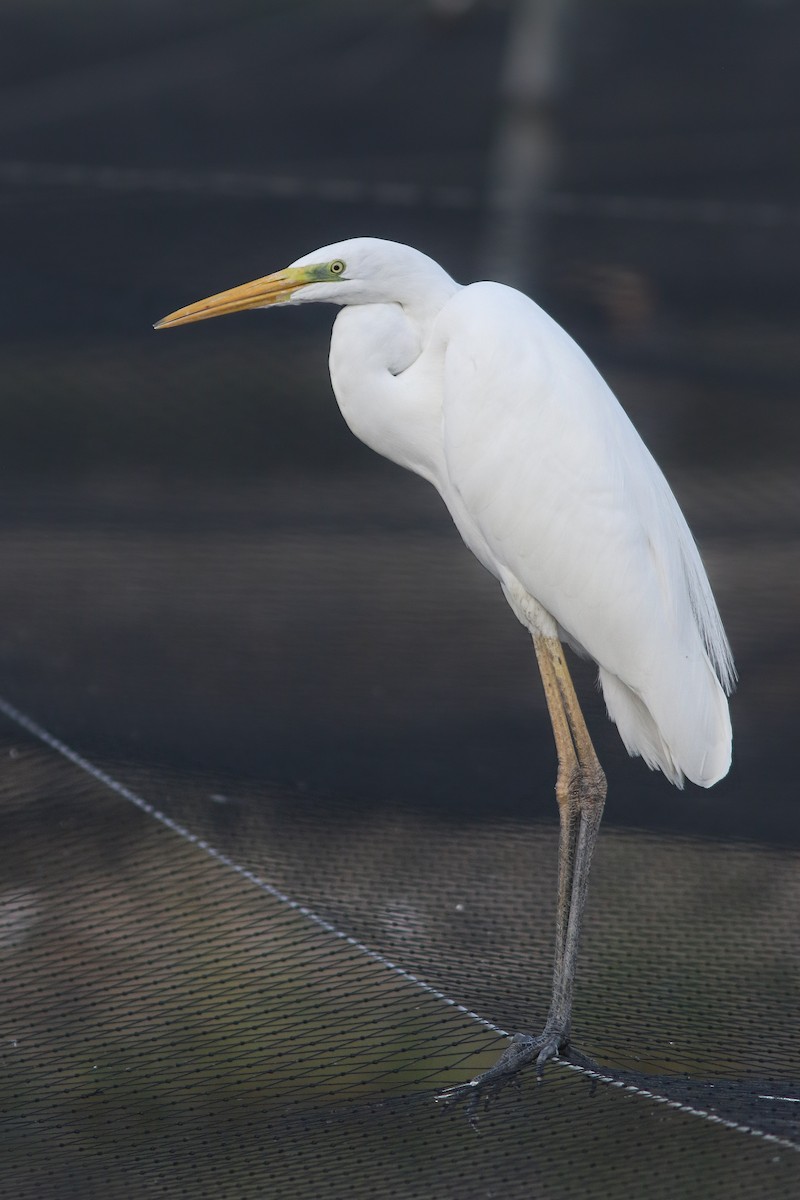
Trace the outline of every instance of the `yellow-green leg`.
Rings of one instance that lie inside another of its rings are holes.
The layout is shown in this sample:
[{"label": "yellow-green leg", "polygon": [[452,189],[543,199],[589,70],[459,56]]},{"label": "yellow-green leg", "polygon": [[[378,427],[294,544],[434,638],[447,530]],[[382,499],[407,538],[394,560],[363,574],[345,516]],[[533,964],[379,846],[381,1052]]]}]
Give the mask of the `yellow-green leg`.
[{"label": "yellow-green leg", "polygon": [[556,790],[560,819],[559,859],[553,987],[550,1008],[543,1032],[539,1035],[516,1034],[496,1064],[470,1082],[445,1094],[445,1099],[462,1099],[470,1095],[476,1100],[486,1088],[500,1087],[529,1063],[536,1062],[539,1073],[548,1060],[559,1055],[587,1065],[590,1061],[569,1047],[574,977],[591,860],[601,821],[606,793],[606,780],[590,738],[559,639],[535,634],[533,638],[558,755]]}]

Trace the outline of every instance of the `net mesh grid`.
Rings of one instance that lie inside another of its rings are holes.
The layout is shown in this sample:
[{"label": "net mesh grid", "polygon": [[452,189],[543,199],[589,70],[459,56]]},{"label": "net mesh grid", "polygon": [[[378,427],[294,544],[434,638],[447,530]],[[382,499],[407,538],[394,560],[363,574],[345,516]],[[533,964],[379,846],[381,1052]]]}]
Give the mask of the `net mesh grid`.
[{"label": "net mesh grid", "polygon": [[[412,6],[366,0],[218,10],[166,0],[159,6],[73,7],[48,45],[38,6],[17,6],[13,36],[0,38],[6,83],[0,180],[8,303],[1,346],[4,481],[0,482],[0,664],[5,717],[0,720],[1,1195],[18,1200],[129,1196],[599,1197],[784,1200],[800,1194],[800,1094],[796,717],[798,702],[797,249],[791,121],[797,21],[793,8],[699,3],[677,93],[674,46],[687,46],[683,5],[576,5],[574,67],[561,110],[566,187],[546,199],[545,291],[568,316],[662,462],[702,546],[744,681],[733,703],[736,755],[733,775],[708,795],[679,794],[626,758],[586,669],[575,674],[611,788],[593,876],[576,993],[575,1038],[599,1063],[595,1080],[557,1066],[506,1091],[475,1123],[433,1097],[495,1060],[503,1030],[538,1028],[549,1001],[556,863],[553,750],[529,644],[422,484],[375,464],[342,427],[324,379],[329,314],[273,313],[268,336],[257,315],[189,339],[158,340],[143,331],[164,311],[349,233],[375,232],[427,248],[465,279],[480,274],[490,128],[506,32],[505,5],[476,5],[466,21],[436,28]],[[364,89],[341,90],[342,59],[386,85],[357,122],[359,145],[342,143]],[[309,90],[296,102],[297,56],[308,65]],[[459,102],[438,106],[443,68]]]},{"label": "net mesh grid", "polygon": [[[505,1030],[536,1028],[546,1011],[551,967],[557,831],[552,789],[553,751],[527,639],[415,484],[288,475],[262,489],[186,484],[168,490],[91,484],[81,493],[52,484],[6,517],[3,664],[13,699],[78,754],[70,763],[52,740],[37,748],[23,728],[7,723],[2,793],[8,946],[5,992],[14,1027],[4,1048],[6,1195],[128,1194],[133,1170],[138,1187],[210,1194],[421,1195],[572,1194],[793,1196],[798,1186],[798,992],[798,855],[792,839],[754,840],[760,815],[792,828],[785,737],[795,677],[764,649],[794,636],[795,516],[751,532],[757,556],[739,539],[707,538],[724,597],[735,591],[748,687],[736,701],[743,764],[708,797],[681,797],[624,755],[585,674],[580,685],[612,788],[593,873],[576,998],[575,1035],[601,1067],[596,1085],[549,1070],[545,1085],[507,1091],[473,1129],[464,1113],[435,1105],[435,1093],[489,1065],[503,1043],[456,1004]],[[692,503],[713,529],[731,494],[697,478]],[[650,832],[617,823],[624,811],[673,827]],[[701,817],[718,837],[680,835]],[[120,787],[152,806],[137,813]],[[754,512],[771,507],[753,484]],[[395,963],[439,996],[388,967]],[[754,779],[766,802],[753,806]],[[762,607],[771,620],[747,622]]]},{"label": "net mesh grid", "polygon": [[[99,483],[77,491],[52,484],[6,518],[3,665],[15,699],[86,758],[87,771],[8,724],[3,797],[11,947],[5,987],[16,1026],[6,1047],[6,1195],[128,1194],[132,1170],[141,1188],[185,1189],[186,1194],[323,1194],[406,1195],[573,1194],[793,1196],[798,1184],[798,1082],[798,851],[745,837],[760,814],[737,776],[707,797],[684,799],[625,757],[585,674],[580,688],[613,785],[593,873],[576,1000],[575,1031],[601,1067],[596,1085],[552,1072],[500,1098],[473,1130],[463,1111],[441,1112],[434,1094],[491,1063],[502,1042],[456,1004],[506,1030],[537,1028],[546,1010],[551,969],[557,833],[551,774],[554,757],[529,645],[434,508],[415,490],[378,477],[353,481],[291,475],[247,491],[194,484],[137,491]],[[760,745],[750,771],[763,776],[795,686],[763,648],[793,634],[795,519],[787,508],[783,526],[764,517],[753,544],[709,536],[715,570],[739,598],[740,656],[752,684],[737,701],[742,746]],[[627,796],[636,816],[743,831],[738,841],[619,827]],[[732,493],[695,477],[692,504],[713,530]],[[765,814],[792,811],[780,758]],[[777,485],[772,476],[747,513],[768,510]],[[120,786],[152,807],[132,814]],[[747,614],[767,606],[771,621],[747,625]],[[395,963],[451,1004],[387,966]]]},{"label": "net mesh grid", "polygon": [[[791,1196],[797,1183],[797,1157],[784,1138],[768,1142],[675,1107],[552,1069],[543,1085],[527,1082],[498,1101],[471,1126],[458,1108],[442,1112],[432,1099],[437,1088],[471,1074],[497,1051],[497,1037],[451,1005],[258,887],[206,851],[202,828],[189,842],[28,736],[21,738],[6,719],[6,755],[12,747],[15,778],[3,786],[4,817],[27,816],[59,830],[47,890],[41,889],[28,839],[20,840],[17,886],[4,894],[4,950],[17,952],[3,1074],[7,1144],[5,1160],[15,1195],[124,1194],[134,1178],[156,1193],[256,1195],[264,1185],[281,1197],[300,1193],[416,1196],[481,1194],[536,1185],[544,1195],[598,1194],[611,1178],[619,1195],[750,1195],[755,1171],[764,1195]],[[508,1156],[518,1138],[529,1148]],[[41,1154],[42,1131],[47,1130],[48,1154]]]}]

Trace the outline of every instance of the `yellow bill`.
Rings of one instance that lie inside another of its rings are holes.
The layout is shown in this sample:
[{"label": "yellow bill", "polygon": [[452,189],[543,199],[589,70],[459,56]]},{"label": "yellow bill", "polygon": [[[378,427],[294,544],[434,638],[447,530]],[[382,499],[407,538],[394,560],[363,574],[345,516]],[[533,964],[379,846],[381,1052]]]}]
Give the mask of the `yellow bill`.
[{"label": "yellow bill", "polygon": [[316,280],[311,268],[305,267],[290,267],[270,275],[221,292],[177,310],[155,323],[154,329],[170,328],[245,310],[264,307],[288,301],[297,289]]}]

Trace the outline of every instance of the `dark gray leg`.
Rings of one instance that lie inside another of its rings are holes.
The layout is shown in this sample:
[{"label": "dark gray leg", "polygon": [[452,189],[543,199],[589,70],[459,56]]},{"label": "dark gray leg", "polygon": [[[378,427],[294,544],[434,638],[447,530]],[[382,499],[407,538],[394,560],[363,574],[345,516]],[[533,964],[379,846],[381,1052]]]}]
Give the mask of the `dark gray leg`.
[{"label": "dark gray leg", "polygon": [[537,1037],[517,1033],[496,1064],[477,1078],[445,1095],[444,1099],[461,1099],[471,1093],[475,1098],[487,1087],[500,1086],[529,1063],[536,1061],[539,1073],[548,1060],[560,1054],[584,1065],[590,1061],[569,1047],[574,977],[591,860],[599,829],[606,793],[606,780],[590,738],[569,673],[560,640],[534,634],[534,642],[559,759],[556,789],[560,818],[559,861],[553,989],[550,1008],[544,1031]]},{"label": "dark gray leg", "polygon": [[550,1010],[542,1038],[544,1042],[537,1056],[539,1067],[569,1044],[574,977],[591,861],[600,826],[606,793],[606,780],[590,738],[568,669],[562,645],[558,639],[535,636],[534,642],[555,738],[558,760],[556,791],[561,821],[559,852],[559,874],[553,990]]}]

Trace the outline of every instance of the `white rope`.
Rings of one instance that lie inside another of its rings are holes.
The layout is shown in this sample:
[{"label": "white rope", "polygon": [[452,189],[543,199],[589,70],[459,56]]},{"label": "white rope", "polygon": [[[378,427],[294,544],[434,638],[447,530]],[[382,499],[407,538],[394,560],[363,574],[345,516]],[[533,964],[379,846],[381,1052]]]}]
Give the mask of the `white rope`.
[{"label": "white rope", "polygon": [[324,918],[284,893],[254,872],[246,868],[163,812],[132,790],[63,742],[4,698],[0,696],[0,711],[17,725],[101,784],[170,830],[184,840],[329,934],[341,940],[427,993],[501,1036],[509,1036],[500,1027],[452,999],[387,958],[336,927]]},{"label": "white rope", "polygon": [[[312,910],[294,900],[255,873],[247,869],[167,815],[55,736],[4,698],[0,696],[0,712],[39,741],[120,797],[124,799],[198,849],[329,934],[339,939],[431,996],[475,1021],[484,1028],[503,1036],[509,1036],[505,1030],[461,1004],[335,926]],[[720,1126],[798,1152],[800,1148],[796,1143],[746,1124],[736,1122],[708,1111],[603,1073],[557,1059],[553,1063],[574,1071],[589,1079]],[[760,1099],[779,1100],[794,1099],[786,1097],[759,1096]],[[463,1088],[448,1089],[455,1092]]]}]

